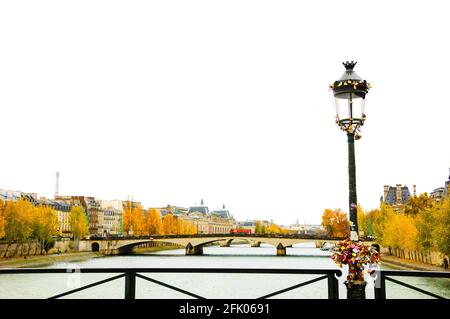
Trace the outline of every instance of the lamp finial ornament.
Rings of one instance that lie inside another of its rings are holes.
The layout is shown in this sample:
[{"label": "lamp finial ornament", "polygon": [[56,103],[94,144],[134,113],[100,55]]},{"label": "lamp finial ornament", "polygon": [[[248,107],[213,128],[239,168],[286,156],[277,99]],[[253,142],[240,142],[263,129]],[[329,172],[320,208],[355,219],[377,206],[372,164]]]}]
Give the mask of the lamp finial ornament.
[{"label": "lamp finial ornament", "polygon": [[345,61],[347,62],[343,62],[343,64],[345,67],[347,71],[352,71],[355,66],[358,63],[355,61]]}]

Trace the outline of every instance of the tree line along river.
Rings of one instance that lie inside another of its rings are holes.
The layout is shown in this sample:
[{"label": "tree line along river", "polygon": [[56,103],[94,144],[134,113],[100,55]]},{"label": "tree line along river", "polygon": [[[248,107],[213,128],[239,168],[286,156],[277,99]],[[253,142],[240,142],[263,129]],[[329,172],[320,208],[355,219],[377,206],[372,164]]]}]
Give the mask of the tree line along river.
[{"label": "tree line along river", "polygon": [[[167,250],[150,253],[92,258],[76,262],[57,262],[44,266],[44,268],[64,268],[72,270],[79,268],[259,268],[268,269],[272,268],[295,269],[339,269],[330,257],[331,253],[315,248],[314,244],[304,243],[287,249],[287,256],[277,257],[273,246],[262,244],[260,248],[247,245],[232,245],[228,247],[211,246],[205,247],[203,256],[184,256],[184,249]],[[151,274],[147,273],[146,276],[207,298],[224,299],[252,299],[319,277],[319,275],[263,274],[191,274],[165,273]],[[14,274],[0,275],[0,298],[46,298],[101,280],[112,277],[118,274],[81,274],[72,272],[65,274]],[[124,298],[124,277],[92,288],[69,295],[62,298],[113,298]],[[184,294],[142,279],[136,278],[136,298],[164,299],[192,298]],[[449,279],[401,277],[396,279],[450,299],[450,283]],[[327,280],[322,280],[273,297],[291,299],[328,298]],[[394,283],[387,282],[387,298],[412,299],[430,297]],[[346,268],[342,268],[343,274],[339,279],[339,298],[346,298],[346,290],[343,282],[346,276]],[[367,276],[366,295],[368,299],[373,298],[373,279]],[[396,269],[381,262],[380,269]]]}]

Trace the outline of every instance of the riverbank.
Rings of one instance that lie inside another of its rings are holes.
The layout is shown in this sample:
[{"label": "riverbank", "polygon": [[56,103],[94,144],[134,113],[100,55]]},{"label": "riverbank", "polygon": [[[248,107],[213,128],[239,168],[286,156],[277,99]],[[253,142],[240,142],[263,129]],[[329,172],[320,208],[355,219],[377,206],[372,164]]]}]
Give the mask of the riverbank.
[{"label": "riverbank", "polygon": [[93,258],[102,257],[103,255],[99,253],[89,252],[76,252],[72,253],[56,254],[41,255],[21,257],[5,258],[0,258],[0,268],[26,268],[41,267],[50,264],[58,262],[71,262],[82,261]]},{"label": "riverbank", "polygon": [[[41,267],[46,266],[53,263],[62,262],[78,262],[83,261],[94,258],[104,257],[103,253],[95,252],[72,252],[74,253],[55,254],[41,255],[21,257],[5,258],[0,258],[0,268],[30,268]],[[173,246],[155,246],[157,247],[134,248],[133,253],[139,254],[158,251],[165,250],[179,249],[179,247]]]},{"label": "riverbank", "polygon": [[444,268],[427,264],[405,259],[390,255],[382,254],[381,257],[381,265],[385,264],[392,267],[407,270],[431,271],[450,271],[449,269],[445,270]]}]

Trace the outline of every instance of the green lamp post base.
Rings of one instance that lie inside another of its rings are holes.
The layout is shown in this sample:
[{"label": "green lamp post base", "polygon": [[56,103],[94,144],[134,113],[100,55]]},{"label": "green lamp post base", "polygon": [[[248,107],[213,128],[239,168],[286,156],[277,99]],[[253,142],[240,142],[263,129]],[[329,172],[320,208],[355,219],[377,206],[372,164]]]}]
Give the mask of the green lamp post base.
[{"label": "green lamp post base", "polygon": [[347,289],[347,299],[366,299],[365,289],[367,284],[367,282],[366,281],[362,281],[354,282],[345,281],[344,284],[346,285]]}]

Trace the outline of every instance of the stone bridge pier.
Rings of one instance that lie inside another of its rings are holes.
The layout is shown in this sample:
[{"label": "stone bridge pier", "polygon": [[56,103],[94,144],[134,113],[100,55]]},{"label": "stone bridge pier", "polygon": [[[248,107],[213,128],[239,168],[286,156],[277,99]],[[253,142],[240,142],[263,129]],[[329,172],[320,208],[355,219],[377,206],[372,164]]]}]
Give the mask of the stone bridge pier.
[{"label": "stone bridge pier", "polygon": [[277,251],[276,255],[279,256],[286,256],[286,247],[284,246],[280,243],[276,246],[276,251]]},{"label": "stone bridge pier", "polygon": [[190,242],[185,248],[185,255],[203,255],[203,245],[201,245],[193,246]]},{"label": "stone bridge pier", "polygon": [[230,247],[231,243],[233,240],[234,239],[229,239],[231,240],[227,240],[220,242],[220,247]]},{"label": "stone bridge pier", "polygon": [[260,247],[261,243],[260,241],[251,241],[251,247]]}]

